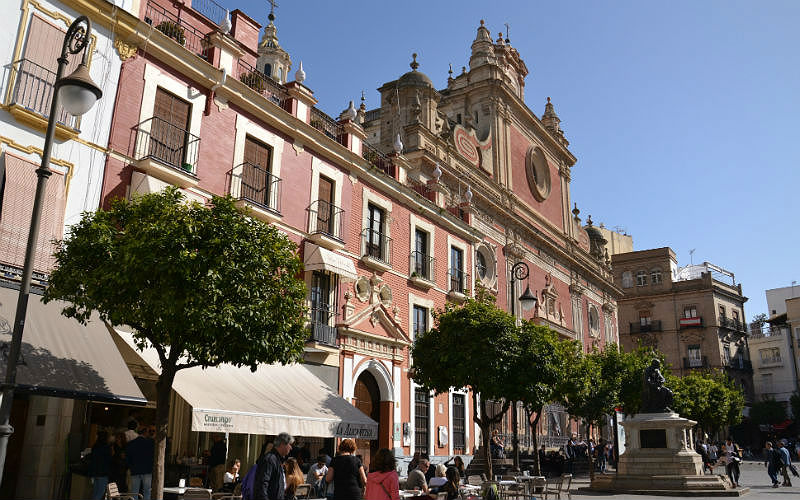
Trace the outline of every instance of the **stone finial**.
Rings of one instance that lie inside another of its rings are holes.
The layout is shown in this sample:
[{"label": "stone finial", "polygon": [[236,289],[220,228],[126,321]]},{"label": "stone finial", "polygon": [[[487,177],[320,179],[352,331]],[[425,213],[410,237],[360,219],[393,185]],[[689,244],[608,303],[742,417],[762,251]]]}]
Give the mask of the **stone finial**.
[{"label": "stone finial", "polygon": [[560,140],[566,142],[563,132],[560,127],[560,120],[555,111],[550,97],[547,97],[547,102],[545,107],[545,111],[541,119],[543,125]]},{"label": "stone finial", "polygon": [[474,196],[470,186],[467,186],[467,189],[465,193],[464,194],[464,198],[467,203],[471,203],[473,196]]},{"label": "stone finial", "polygon": [[295,73],[295,80],[297,83],[301,83],[305,80],[306,76],[306,74],[303,69],[303,63],[304,62],[300,61],[298,70]]},{"label": "stone finial", "polygon": [[343,118],[354,122],[357,116],[357,110],[355,109],[354,102],[351,100],[348,107],[342,114]]},{"label": "stone finial", "polygon": [[224,34],[228,34],[231,30],[232,26],[230,15],[230,11],[226,9],[226,12],[224,17],[220,23],[219,28],[220,32]]},{"label": "stone finial", "polygon": [[593,222],[591,218],[591,215],[589,215],[587,221],[587,226],[591,227],[593,224]]},{"label": "stone finial", "polygon": [[432,173],[434,180],[438,182],[441,177],[443,172],[442,171],[438,162],[437,162],[434,169]]},{"label": "stone finial", "polygon": [[416,71],[419,66],[419,64],[416,60],[416,59],[418,55],[417,53],[412,53],[412,63],[411,61],[410,66],[414,72],[415,71]]},{"label": "stone finial", "polygon": [[579,225],[581,220],[579,216],[580,212],[578,208],[576,203],[574,205],[574,209],[572,210],[574,221]]},{"label": "stone finial", "polygon": [[361,103],[359,108],[362,110],[366,110],[366,105],[365,103],[366,99],[365,95],[365,91],[362,90],[361,95]]},{"label": "stone finial", "polygon": [[396,136],[393,146],[395,153],[400,154],[401,154],[404,146],[399,133]]}]

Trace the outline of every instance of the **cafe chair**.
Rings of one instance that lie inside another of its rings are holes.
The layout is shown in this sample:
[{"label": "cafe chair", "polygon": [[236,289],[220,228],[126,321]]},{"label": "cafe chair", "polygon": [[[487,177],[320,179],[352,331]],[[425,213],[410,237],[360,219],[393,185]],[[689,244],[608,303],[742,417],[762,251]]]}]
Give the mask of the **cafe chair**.
[{"label": "cafe chair", "polygon": [[211,492],[205,489],[201,488],[187,488],[182,496],[183,500],[211,500],[212,498]]},{"label": "cafe chair", "polygon": [[203,486],[203,478],[194,476],[196,477],[191,477],[189,480],[189,485],[187,486],[194,488],[202,488]]},{"label": "cafe chair", "polygon": [[310,495],[313,487],[309,484],[301,484],[296,487],[295,496],[298,500],[302,499],[306,499],[310,498]]},{"label": "cafe chair", "polygon": [[137,493],[123,492],[119,492],[117,484],[115,482],[111,482],[107,484],[106,493],[106,498],[110,500],[142,500],[144,495]]}]

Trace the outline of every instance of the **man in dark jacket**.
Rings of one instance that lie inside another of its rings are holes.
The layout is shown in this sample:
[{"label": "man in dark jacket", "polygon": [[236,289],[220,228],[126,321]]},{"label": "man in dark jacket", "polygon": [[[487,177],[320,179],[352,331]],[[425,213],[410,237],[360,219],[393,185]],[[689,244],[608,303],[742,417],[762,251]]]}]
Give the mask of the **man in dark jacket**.
[{"label": "man in dark jacket", "polygon": [[141,428],[139,437],[127,443],[125,452],[131,476],[131,493],[141,493],[144,500],[150,500],[152,479],[154,452],[154,440],[144,435],[147,429]]},{"label": "man in dark jacket", "polygon": [[271,451],[261,456],[257,462],[257,467],[254,484],[254,500],[284,500],[285,484],[285,476],[282,464],[291,451],[294,438],[287,433],[281,433],[274,439],[274,445]]}]

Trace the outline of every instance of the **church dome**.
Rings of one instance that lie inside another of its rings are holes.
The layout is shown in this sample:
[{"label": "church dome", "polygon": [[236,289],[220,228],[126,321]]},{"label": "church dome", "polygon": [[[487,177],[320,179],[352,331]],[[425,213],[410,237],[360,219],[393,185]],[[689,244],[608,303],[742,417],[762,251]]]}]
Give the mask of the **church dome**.
[{"label": "church dome", "polygon": [[424,87],[433,87],[433,83],[428,76],[421,72],[417,71],[419,64],[416,60],[417,54],[416,53],[412,54],[413,61],[410,64],[412,71],[406,73],[398,79],[398,87],[409,87],[413,86]]}]

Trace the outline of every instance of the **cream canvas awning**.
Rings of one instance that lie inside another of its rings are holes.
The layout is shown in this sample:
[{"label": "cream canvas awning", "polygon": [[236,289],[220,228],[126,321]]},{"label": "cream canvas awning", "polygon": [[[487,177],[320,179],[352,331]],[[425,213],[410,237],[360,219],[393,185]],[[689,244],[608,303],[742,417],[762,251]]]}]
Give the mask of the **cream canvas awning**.
[{"label": "cream canvas awning", "polygon": [[[54,301],[44,305],[39,295],[31,293],[29,299],[21,350],[21,358],[17,370],[17,383],[21,392],[49,396],[123,403],[146,404],[146,400],[130,373],[111,336],[111,332],[103,321],[94,313],[86,326],[62,315],[61,311],[67,304],[61,301]],[[0,343],[10,346],[15,311],[19,292],[15,289],[0,287]],[[5,374],[8,352],[0,358],[0,370]]]},{"label": "cream canvas awning", "polygon": [[305,242],[305,259],[304,266],[306,271],[325,270],[338,275],[345,280],[354,281],[358,278],[355,266],[351,259],[343,255],[338,254],[332,251],[313,244],[314,243]]},{"label": "cream canvas awning", "polygon": [[[364,439],[377,439],[377,423],[333,391],[322,381],[301,364],[284,365],[260,365],[254,373],[248,368],[225,364],[207,369],[196,367],[180,370],[176,375],[173,388],[192,408],[192,431],[272,435],[285,432],[298,436],[313,437],[348,437]],[[137,352],[156,372],[160,372],[158,356],[154,349]],[[130,333],[117,330],[121,337],[136,349]]]}]

